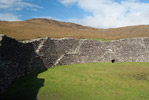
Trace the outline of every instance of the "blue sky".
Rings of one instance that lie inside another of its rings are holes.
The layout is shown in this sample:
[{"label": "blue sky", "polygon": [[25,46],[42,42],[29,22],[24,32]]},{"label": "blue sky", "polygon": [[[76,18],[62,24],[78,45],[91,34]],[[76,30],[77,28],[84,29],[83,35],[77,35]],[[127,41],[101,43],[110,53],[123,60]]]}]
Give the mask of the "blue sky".
[{"label": "blue sky", "polygon": [[79,19],[84,17],[88,15],[90,15],[90,13],[88,12],[86,12],[81,9],[75,5],[71,6],[66,6],[56,0],[34,0],[35,3],[33,3],[40,6],[43,8],[39,8],[35,11],[33,10],[29,10],[25,9],[21,11],[20,11],[17,13],[22,15],[21,18],[23,20],[24,20],[37,17],[41,17],[50,18],[50,17],[54,19],[63,20],[67,21],[65,20],[69,19],[76,18],[80,18]]},{"label": "blue sky", "polygon": [[0,20],[14,21],[31,19],[34,18],[46,18],[58,20],[68,22],[72,22],[84,25],[89,26],[100,28],[111,28],[127,26],[136,25],[149,24],[149,19],[148,21],[149,15],[149,0],[0,0]]}]

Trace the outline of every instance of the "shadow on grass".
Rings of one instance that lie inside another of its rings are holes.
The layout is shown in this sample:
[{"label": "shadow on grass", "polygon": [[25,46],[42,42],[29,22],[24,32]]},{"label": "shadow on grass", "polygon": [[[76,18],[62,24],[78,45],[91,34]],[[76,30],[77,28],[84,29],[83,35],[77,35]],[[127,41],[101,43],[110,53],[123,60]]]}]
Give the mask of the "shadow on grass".
[{"label": "shadow on grass", "polygon": [[38,74],[42,73],[41,72],[41,71],[39,72],[35,72],[20,78],[13,82],[11,86],[9,87],[7,91],[4,95],[4,100],[38,100],[37,97],[38,92],[41,87],[44,86],[44,79],[40,78],[38,78]]}]

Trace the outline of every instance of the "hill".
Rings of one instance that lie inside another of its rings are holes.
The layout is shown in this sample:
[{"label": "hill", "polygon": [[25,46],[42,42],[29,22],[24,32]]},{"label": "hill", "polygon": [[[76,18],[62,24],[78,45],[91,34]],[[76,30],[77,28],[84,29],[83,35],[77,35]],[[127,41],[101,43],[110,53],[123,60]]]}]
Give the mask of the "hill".
[{"label": "hill", "polygon": [[105,29],[100,29],[84,26],[72,23],[61,22],[54,20],[37,18],[36,19],[32,19],[24,21],[18,21],[12,22],[4,21],[0,21],[0,34],[4,34],[11,37],[15,38],[18,40],[24,40],[29,39],[42,37],[46,37],[48,36],[54,38],[70,37],[75,38],[94,38],[115,39],[125,38],[144,37],[148,37],[149,35],[149,25],[132,26],[126,27],[117,28]]}]

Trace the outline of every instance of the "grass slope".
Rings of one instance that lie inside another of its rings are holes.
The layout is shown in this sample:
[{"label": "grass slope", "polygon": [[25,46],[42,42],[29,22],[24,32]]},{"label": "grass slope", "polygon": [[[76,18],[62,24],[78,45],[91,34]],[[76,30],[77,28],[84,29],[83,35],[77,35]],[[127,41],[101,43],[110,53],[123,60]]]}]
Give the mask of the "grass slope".
[{"label": "grass slope", "polygon": [[46,71],[39,74],[38,73],[34,73],[24,77],[15,81],[13,85],[11,86],[6,95],[6,98],[10,100],[34,100],[33,97],[37,95],[37,99],[40,100],[149,100],[149,63],[113,63],[115,64],[109,63],[92,63],[88,64],[80,64],[68,65],[58,66],[51,68]]},{"label": "grass slope", "polygon": [[18,40],[24,40],[36,38],[42,37],[61,38],[65,37],[78,38],[90,38],[94,39],[98,38],[105,39],[118,39],[125,38],[144,37],[149,37],[149,25],[132,26],[119,28],[107,29],[101,29],[93,28],[76,24],[72,23],[60,22],[55,20],[45,19],[41,19],[37,18],[39,19],[34,19],[23,21],[10,22],[4,21],[0,21],[0,34],[5,34]]}]

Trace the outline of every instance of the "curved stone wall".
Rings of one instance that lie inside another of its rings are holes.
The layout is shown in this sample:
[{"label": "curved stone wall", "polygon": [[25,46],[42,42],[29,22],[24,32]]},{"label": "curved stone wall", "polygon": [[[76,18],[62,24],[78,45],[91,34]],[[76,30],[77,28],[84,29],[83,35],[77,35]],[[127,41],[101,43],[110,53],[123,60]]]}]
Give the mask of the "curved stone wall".
[{"label": "curved stone wall", "polygon": [[43,38],[35,39],[28,41],[19,42],[4,35],[1,35],[0,38],[0,95],[6,91],[7,87],[11,84],[13,80],[28,73],[33,72],[39,70],[46,70],[46,69],[56,65],[75,64],[79,63],[100,62],[110,62],[114,61],[119,62],[149,62],[149,38],[144,38],[126,39],[116,40],[108,42],[103,42],[95,40],[80,40],[68,38],[58,39]]},{"label": "curved stone wall", "polygon": [[[43,43],[41,41],[38,46],[38,50],[35,50],[39,52],[38,54],[43,57],[43,61],[44,61],[51,64],[48,65],[47,63],[47,67],[51,65],[56,65],[73,64],[80,63],[99,62],[110,62],[113,60],[115,60],[117,62],[149,62],[149,38],[142,38],[126,39],[116,40],[108,42],[103,42],[95,40],[80,40],[67,38],[59,39],[49,39],[45,38],[44,41],[45,39],[44,45],[40,46]],[[27,41],[33,44],[34,46],[34,42],[30,41]]]}]

